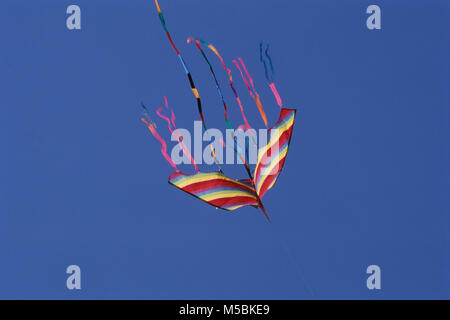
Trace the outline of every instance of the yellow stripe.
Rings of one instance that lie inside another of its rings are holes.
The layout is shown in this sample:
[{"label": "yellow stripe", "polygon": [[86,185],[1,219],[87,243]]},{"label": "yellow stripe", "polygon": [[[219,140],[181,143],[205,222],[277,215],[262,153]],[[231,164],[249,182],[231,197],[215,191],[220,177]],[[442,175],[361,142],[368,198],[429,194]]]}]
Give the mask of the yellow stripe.
[{"label": "yellow stripe", "polygon": [[158,13],[161,13],[161,8],[160,10],[159,4],[157,0],[155,0],[155,2],[157,9]]},{"label": "yellow stripe", "polygon": [[178,181],[174,183],[177,186],[182,188],[188,185],[209,180],[223,178],[217,173],[200,173],[195,176],[185,176],[183,177]]},{"label": "yellow stripe", "polygon": [[200,97],[198,92],[196,88],[192,88],[192,91],[196,98],[199,99]]},{"label": "yellow stripe", "polygon": [[232,198],[236,197],[241,196],[249,197],[253,199],[257,198],[247,193],[235,190],[230,190],[224,191],[223,190],[216,192],[212,192],[208,194],[200,196],[198,197],[204,200],[209,201],[222,198]]},{"label": "yellow stripe", "polygon": [[278,155],[280,156],[276,157],[278,161],[272,161],[269,167],[264,168],[261,172],[259,177],[257,189],[258,195],[264,182],[272,171],[275,166],[279,164],[279,160],[280,161],[285,158],[288,150],[288,148],[285,148],[283,152]]},{"label": "yellow stripe", "polygon": [[213,146],[212,148],[212,144],[210,144],[210,146],[211,152],[214,158],[216,158],[216,155]]},{"label": "yellow stripe", "polygon": [[278,135],[271,135],[271,138],[265,147],[262,148],[258,153],[258,162],[256,167],[255,168],[254,175],[257,182],[258,178],[257,176],[256,178],[256,173],[258,169],[262,164],[260,162],[263,156],[267,151],[268,149],[272,148],[274,144],[278,141],[282,134],[292,126],[294,119],[293,115],[290,120],[286,121],[286,123],[278,128],[274,128],[274,129],[278,129]]},{"label": "yellow stripe", "polygon": [[214,46],[210,44],[208,47],[220,58],[222,57],[220,55]]},{"label": "yellow stripe", "polygon": [[271,159],[269,166],[265,167],[262,169],[260,174],[263,175],[268,175],[279,162],[285,157],[286,157],[287,152],[288,148],[287,146],[286,148],[277,154],[279,155],[274,155]]},{"label": "yellow stripe", "polygon": [[[225,210],[232,211],[234,210],[242,207],[246,205],[236,205],[238,206],[228,207],[230,208],[225,208]],[[258,203],[256,202],[253,204],[245,204],[248,205],[258,205]]]},{"label": "yellow stripe", "polygon": [[[257,184],[257,192],[259,195],[259,193],[264,182],[272,171],[275,166],[279,164],[279,161],[280,161],[285,158],[288,150],[287,146],[278,156],[271,160],[270,166],[269,166],[263,169],[260,173],[260,175]],[[274,160],[278,160],[278,161],[274,161]]]},{"label": "yellow stripe", "polygon": [[267,189],[268,190],[272,188],[275,183],[277,179],[278,178],[275,178]]},{"label": "yellow stripe", "polygon": [[244,205],[237,205],[239,206],[228,207],[230,208],[225,208],[225,210],[233,211],[234,210],[239,208],[243,206]]},{"label": "yellow stripe", "polygon": [[289,120],[285,122],[282,126],[273,128],[270,130],[278,130],[279,135],[271,135],[271,137],[269,141],[265,147],[261,149],[258,155],[258,162],[263,155],[272,145],[276,143],[284,132],[290,128],[293,123],[294,119],[293,115]]}]

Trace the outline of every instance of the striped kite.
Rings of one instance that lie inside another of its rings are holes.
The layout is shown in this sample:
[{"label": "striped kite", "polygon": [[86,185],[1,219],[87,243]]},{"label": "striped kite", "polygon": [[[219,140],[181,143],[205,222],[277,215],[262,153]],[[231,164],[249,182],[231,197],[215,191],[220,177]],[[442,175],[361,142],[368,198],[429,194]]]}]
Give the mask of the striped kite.
[{"label": "striped kite", "polygon": [[204,173],[200,172],[191,175],[187,175],[177,170],[169,176],[169,183],[182,190],[196,197],[213,206],[229,211],[248,205],[261,208],[267,219],[270,220],[262,204],[261,199],[269,189],[273,187],[284,165],[292,133],[296,111],[293,109],[287,109],[283,108],[276,124],[269,130],[270,138],[266,146],[260,148],[258,155],[258,159],[254,173],[249,179],[236,181],[219,172]]},{"label": "striped kite", "polygon": [[[268,190],[273,187],[284,165],[291,138],[295,120],[296,110],[281,107],[281,99],[274,88],[273,79],[268,75],[266,62],[262,58],[262,45],[260,57],[264,65],[267,80],[271,89],[277,98],[277,103],[281,108],[278,120],[269,130],[269,139],[266,145],[259,148],[256,166],[252,172],[247,161],[242,156],[239,149],[234,146],[235,151],[243,162],[248,175],[248,179],[235,180],[226,176],[220,167],[218,172],[201,172],[186,149],[178,134],[176,134],[178,142],[183,151],[190,159],[196,170],[195,174],[186,174],[180,171],[167,154],[165,142],[156,131],[156,125],[149,117],[147,108],[142,104],[145,117],[141,118],[150,131],[161,143],[161,151],[165,158],[176,170],[169,177],[169,184],[213,206],[227,211],[231,211],[244,206],[251,206],[261,209],[269,222],[269,218],[261,200]],[[208,42],[189,37],[188,42],[194,41],[208,65],[215,81],[217,90],[224,106],[227,128],[232,129],[228,117],[227,106],[212,66],[199,44],[207,46],[215,53],[227,73],[233,91],[242,114],[246,129],[251,129],[245,117],[242,104],[238,96],[232,81],[231,70],[226,67],[222,58],[214,47]],[[199,93],[195,85],[191,74],[186,64],[168,31],[162,11],[157,0],[154,1],[161,23],[170,43],[181,63],[188,78],[191,89],[197,102],[198,111],[205,130],[207,129]],[[253,99],[257,105],[265,124],[267,125],[267,119],[252,80],[241,58],[238,58],[251,84],[246,81],[237,60],[233,61],[239,70]],[[165,97],[166,108],[170,110],[172,115],[171,119],[161,114],[163,108],[157,109],[157,114],[168,123],[169,131],[177,133],[173,111],[169,108]],[[265,54],[272,69],[272,64],[266,48]],[[211,146],[211,152],[218,165],[212,145]]]}]

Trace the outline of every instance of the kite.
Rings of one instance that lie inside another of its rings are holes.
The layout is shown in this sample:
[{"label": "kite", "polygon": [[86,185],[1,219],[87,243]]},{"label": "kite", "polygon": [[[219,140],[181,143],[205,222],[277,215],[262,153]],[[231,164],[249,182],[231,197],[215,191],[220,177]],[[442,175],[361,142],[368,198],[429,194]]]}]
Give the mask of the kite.
[{"label": "kite", "polygon": [[296,110],[283,108],[280,113],[280,116],[276,124],[269,130],[270,138],[266,146],[260,149],[258,153],[258,161],[253,175],[248,171],[250,179],[240,180],[237,181],[227,177],[222,173],[198,173],[191,175],[184,174],[179,171],[175,171],[169,178],[169,183],[186,192],[200,199],[213,206],[229,211],[248,205],[261,208],[268,221],[270,220],[262,204],[261,199],[269,189],[273,187],[284,165],[292,133]]},{"label": "kite", "polygon": [[[259,148],[256,165],[253,172],[250,168],[248,161],[244,159],[233,135],[234,143],[233,147],[243,163],[249,178],[236,180],[225,175],[220,167],[218,172],[201,172],[185,145],[175,125],[175,114],[168,104],[166,96],[164,100],[166,109],[170,111],[170,118],[161,113],[165,109],[161,107],[156,110],[157,115],[167,122],[167,126],[172,135],[176,137],[181,150],[190,160],[196,171],[192,174],[185,174],[179,170],[167,154],[166,149],[166,143],[156,131],[156,124],[150,119],[147,108],[142,104],[144,115],[141,120],[145,123],[152,134],[161,144],[161,153],[175,170],[169,177],[169,184],[215,207],[228,211],[232,211],[245,206],[260,208],[270,223],[270,219],[261,200],[268,190],[274,186],[284,165],[292,135],[296,114],[296,110],[282,107],[281,99],[273,83],[273,68],[271,59],[268,53],[268,45],[265,51],[265,58],[262,54],[262,44],[260,44],[260,59],[264,66],[266,78],[280,108],[280,113],[277,121],[268,131],[269,137],[268,142]],[[233,82],[231,70],[226,66],[222,57],[213,45],[205,41],[195,38],[187,38],[187,44],[194,43],[208,65],[224,108],[225,120],[228,129],[233,129],[229,121],[226,101],[213,68],[201,46],[203,45],[210,49],[219,59],[222,66],[228,76],[229,83],[240,109],[245,129],[251,128],[245,115],[243,106]],[[204,129],[207,130],[199,94],[189,70],[180,52],[176,46],[169,32],[161,9],[158,0],[154,0],[160,21],[170,43],[178,57],[188,78],[191,89],[197,102],[197,107]],[[232,61],[239,71],[251,96],[255,102],[266,126],[267,126],[267,117],[263,109],[260,97],[255,88],[254,82],[241,58]],[[210,145],[212,154],[217,164],[218,162],[212,145]],[[268,63],[271,73],[269,73],[267,65]],[[226,146],[222,139],[222,145]]]}]

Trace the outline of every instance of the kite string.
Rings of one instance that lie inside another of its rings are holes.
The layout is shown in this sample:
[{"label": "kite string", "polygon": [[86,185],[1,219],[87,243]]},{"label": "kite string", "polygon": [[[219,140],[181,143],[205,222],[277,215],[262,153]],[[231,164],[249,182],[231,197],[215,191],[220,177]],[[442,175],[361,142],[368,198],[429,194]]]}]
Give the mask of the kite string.
[{"label": "kite string", "polygon": [[272,224],[273,228],[271,228],[271,229],[276,236],[277,239],[284,250],[290,261],[295,268],[299,277],[300,281],[303,283],[306,288],[307,292],[314,298],[315,296],[314,292],[311,287],[306,280],[304,276],[303,272],[292,251],[288,245],[283,235],[286,234],[282,232],[277,228],[277,224]]}]

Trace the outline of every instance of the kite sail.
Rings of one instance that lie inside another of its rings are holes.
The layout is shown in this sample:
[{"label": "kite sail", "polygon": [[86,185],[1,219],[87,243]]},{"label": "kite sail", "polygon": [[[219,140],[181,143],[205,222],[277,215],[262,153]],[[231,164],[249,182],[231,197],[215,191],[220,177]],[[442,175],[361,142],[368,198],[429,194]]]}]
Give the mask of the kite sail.
[{"label": "kite sail", "polygon": [[262,198],[267,191],[268,190],[273,187],[284,165],[287,154],[294,125],[296,110],[283,108],[281,110],[279,118],[275,125],[269,130],[270,136],[269,142],[258,151],[258,161],[254,173],[254,182],[258,196]]},{"label": "kite sail", "polygon": [[258,159],[255,170],[253,179],[240,180],[236,181],[219,172],[203,173],[200,172],[193,175],[187,175],[177,170],[169,178],[169,183],[186,192],[216,207],[230,211],[245,206],[252,206],[261,208],[269,221],[270,221],[261,203],[261,199],[268,190],[273,187],[284,165],[294,125],[296,111],[293,109],[287,109],[283,108],[280,113],[280,117],[274,126],[269,130],[270,138],[267,144],[259,150]]},{"label": "kite sail", "polygon": [[201,172],[191,175],[187,175],[179,171],[176,171],[169,176],[169,183],[182,190],[196,197],[213,206],[229,211],[248,205],[258,207],[259,203],[258,198],[252,185],[248,183],[248,180],[243,180],[237,181],[227,177],[223,173],[217,172],[201,173]]}]

